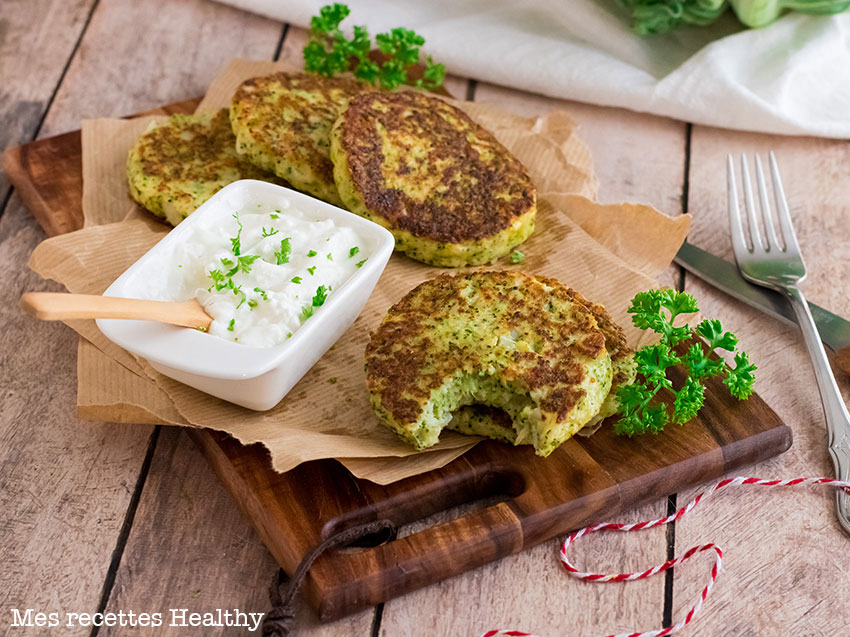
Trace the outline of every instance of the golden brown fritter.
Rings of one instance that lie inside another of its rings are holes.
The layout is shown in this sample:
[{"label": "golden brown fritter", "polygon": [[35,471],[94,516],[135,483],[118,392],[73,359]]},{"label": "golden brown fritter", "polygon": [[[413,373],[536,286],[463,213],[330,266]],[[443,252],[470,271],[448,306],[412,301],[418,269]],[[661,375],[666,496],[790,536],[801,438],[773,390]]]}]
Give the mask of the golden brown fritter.
[{"label": "golden brown fritter", "polygon": [[497,437],[519,444],[533,444],[538,455],[547,455],[595,416],[611,387],[612,367],[604,336],[591,312],[576,300],[575,293],[553,279],[531,276],[515,271],[494,271],[439,276],[416,287],[390,309],[366,349],[366,374],[371,403],[380,421],[396,431],[402,438],[419,449],[434,445],[455,411],[467,405],[482,404],[501,409],[510,416],[514,432]]},{"label": "golden brown fritter", "polygon": [[611,388],[602,405],[598,414],[589,421],[586,426],[589,430],[606,418],[616,413],[619,406],[619,401],[617,394],[620,387],[634,382],[636,375],[636,366],[634,360],[634,352],[627,344],[623,329],[611,319],[604,306],[589,301],[573,289],[571,290],[574,300],[583,305],[593,314],[606,340],[606,348],[611,356],[613,376]]},{"label": "golden brown fritter", "polygon": [[128,154],[127,173],[131,195],[141,206],[175,226],[224,186],[236,180],[248,178],[283,183],[272,175],[241,159],[236,153],[234,136],[230,127],[227,108],[217,112],[193,115],[173,114],[164,123],[154,123],[141,135]]},{"label": "golden brown fritter", "polygon": [[487,131],[470,119],[462,110],[440,99],[419,92],[406,91],[397,93],[375,92],[353,97],[332,131],[331,151],[337,188],[343,201],[349,209],[390,229],[396,238],[396,247],[412,258],[435,265],[452,267],[488,263],[505,254],[533,233],[536,208],[536,191],[526,170],[518,160]]},{"label": "golden brown fritter", "polygon": [[331,128],[350,98],[371,88],[354,80],[343,77],[324,78],[313,74],[280,72],[267,76],[249,79],[242,83],[234,94],[230,114],[231,124],[237,140],[237,151],[259,167],[274,173],[286,180],[294,187],[336,205],[342,204],[335,186],[329,148]]},{"label": "golden brown fritter", "polygon": [[[582,435],[593,432],[604,419],[616,413],[620,404],[616,394],[621,386],[630,384],[634,381],[636,373],[633,350],[628,347],[622,328],[613,321],[603,306],[590,301],[574,290],[567,288],[567,294],[573,302],[581,304],[592,314],[605,339],[605,346],[611,358],[613,376],[611,388],[601,406],[599,412],[590,419],[582,429]],[[515,443],[516,439],[516,432],[511,426],[510,417],[504,411],[480,405],[471,405],[462,408],[455,412],[447,428],[466,434],[479,435]]]}]

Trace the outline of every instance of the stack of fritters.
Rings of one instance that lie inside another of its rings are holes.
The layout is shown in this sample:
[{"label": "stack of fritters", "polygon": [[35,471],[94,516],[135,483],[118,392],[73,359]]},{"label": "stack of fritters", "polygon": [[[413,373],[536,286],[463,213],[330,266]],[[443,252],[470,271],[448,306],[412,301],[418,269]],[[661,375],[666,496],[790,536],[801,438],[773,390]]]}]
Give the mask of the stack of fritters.
[{"label": "stack of fritters", "polygon": [[173,116],[168,123],[144,134],[132,150],[127,165],[132,196],[150,211],[176,224],[227,183],[242,178],[273,179],[271,173],[298,189],[348,209],[388,228],[395,235],[397,249],[413,258],[434,265],[450,267],[490,263],[527,239],[534,229],[537,195],[526,169],[495,138],[456,107],[436,97],[414,91],[384,92],[345,77],[327,78],[301,73],[277,73],[244,81],[235,92],[229,113],[230,131],[223,111],[214,115]]},{"label": "stack of fritters", "polygon": [[533,444],[537,455],[545,456],[589,423],[616,411],[616,390],[634,378],[632,354],[626,347],[622,330],[611,321],[604,309],[554,280],[511,270],[439,276],[417,286],[391,309],[373,335],[366,351],[366,375],[372,405],[379,420],[419,450],[436,444],[441,430],[448,426],[462,432],[488,436],[516,444]]}]

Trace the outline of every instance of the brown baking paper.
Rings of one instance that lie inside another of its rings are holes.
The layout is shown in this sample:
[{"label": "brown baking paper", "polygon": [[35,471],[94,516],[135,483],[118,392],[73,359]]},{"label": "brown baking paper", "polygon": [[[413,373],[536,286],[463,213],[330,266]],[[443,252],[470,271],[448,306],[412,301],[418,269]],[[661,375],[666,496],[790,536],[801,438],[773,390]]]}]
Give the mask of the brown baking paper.
[{"label": "brown baking paper", "polygon": [[[473,446],[477,440],[446,431],[437,447],[417,453],[376,422],[368,402],[363,369],[363,353],[369,336],[389,307],[415,285],[444,271],[394,254],[359,319],[274,410],[257,413],[216,399],[161,375],[105,339],[91,321],[77,321],[72,325],[88,342],[80,345],[78,409],[82,417],[203,427],[224,430],[245,444],[261,442],[269,449],[274,468],[282,472],[310,459],[337,457],[357,476],[384,484],[442,466]],[[524,161],[540,191],[537,230],[521,249],[527,256],[520,266],[491,265],[555,277],[593,300],[604,303],[615,320],[622,324],[632,345],[639,346],[644,335],[632,327],[625,311],[633,294],[655,285],[655,277],[666,268],[688,232],[688,217],[671,219],[643,205],[600,205],[588,199],[596,194],[596,181],[588,148],[576,137],[575,126],[566,113],[556,111],[542,118],[523,118],[475,104],[459,104]],[[167,228],[129,202],[123,161],[132,141],[149,123],[136,120],[96,120],[84,122],[85,229],[45,241],[32,253],[31,266],[43,276],[62,282],[72,292],[99,293],[167,232]],[[227,103],[234,87],[245,78],[285,68],[278,64],[235,61],[214,81],[200,108],[216,108]]]}]

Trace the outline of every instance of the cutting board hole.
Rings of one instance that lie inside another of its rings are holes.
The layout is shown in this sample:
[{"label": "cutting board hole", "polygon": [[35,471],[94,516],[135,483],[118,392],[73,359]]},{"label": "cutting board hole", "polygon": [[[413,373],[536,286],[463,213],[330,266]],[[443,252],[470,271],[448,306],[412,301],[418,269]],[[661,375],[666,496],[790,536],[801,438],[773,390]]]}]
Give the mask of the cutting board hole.
[{"label": "cutting board hole", "polygon": [[445,510],[433,514],[423,519],[402,526],[397,533],[397,538],[401,538],[421,532],[438,525],[452,521],[467,515],[471,515],[495,505],[508,501],[513,497],[509,494],[494,494],[469,502],[463,503]]},{"label": "cutting board hole", "polygon": [[468,483],[462,486],[445,484],[437,493],[421,494],[422,498],[406,499],[402,502],[393,502],[392,498],[382,503],[385,514],[375,510],[362,510],[343,519],[336,519],[324,528],[325,537],[356,525],[378,518],[385,517],[393,521],[398,527],[396,532],[386,531],[369,535],[337,550],[342,553],[354,553],[366,551],[391,542],[397,539],[416,534],[432,527],[450,522],[459,518],[477,513],[495,505],[509,501],[524,492],[525,482],[521,475],[512,471],[496,471],[474,482],[474,486]]},{"label": "cutting board hole", "polygon": [[370,549],[384,544],[396,538],[396,531],[392,529],[385,529],[380,532],[367,535],[344,547],[338,550],[345,552],[357,552],[360,550]]}]

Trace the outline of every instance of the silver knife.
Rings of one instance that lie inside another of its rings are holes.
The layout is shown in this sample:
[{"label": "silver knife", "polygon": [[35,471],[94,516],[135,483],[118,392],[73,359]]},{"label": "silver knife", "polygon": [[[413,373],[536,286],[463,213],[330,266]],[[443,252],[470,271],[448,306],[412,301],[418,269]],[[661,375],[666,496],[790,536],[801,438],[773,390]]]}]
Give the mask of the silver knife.
[{"label": "silver knife", "polygon": [[[791,325],[797,325],[792,310],[785,299],[777,292],[750,284],[740,275],[737,266],[685,242],[676,255],[675,261],[690,272],[735,298]],[[850,374],[850,322],[812,303],[808,303],[824,344],[836,354],[835,363],[846,373]]]}]

